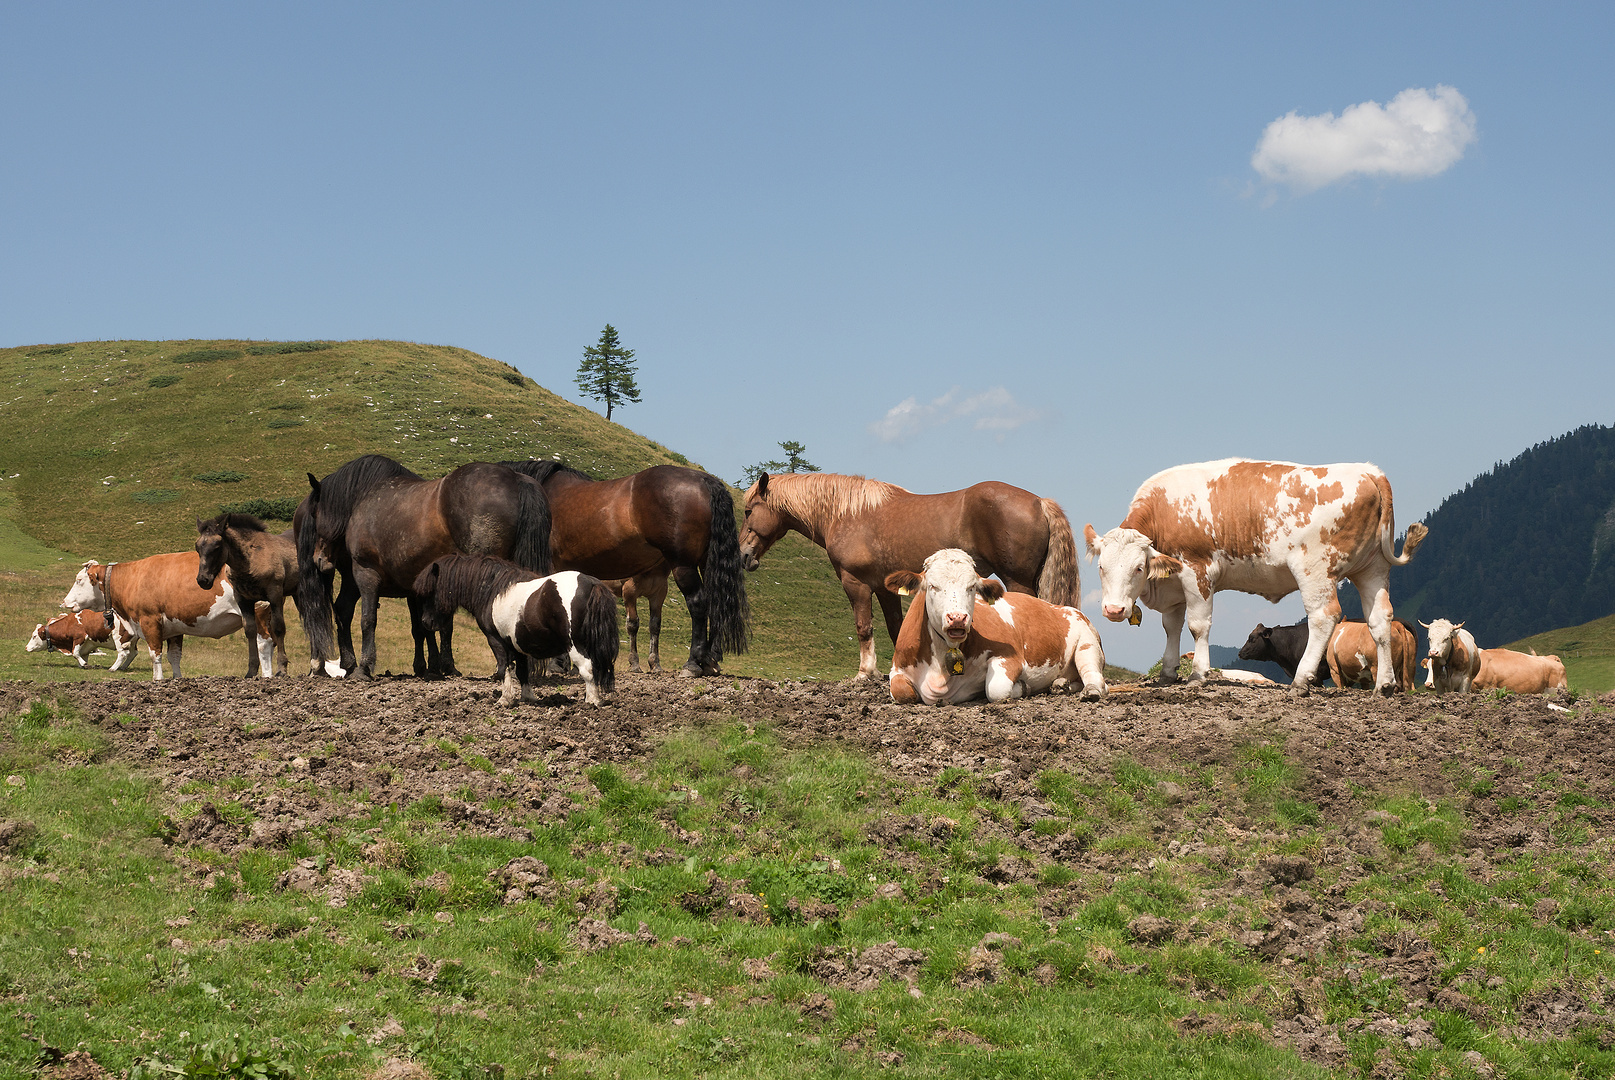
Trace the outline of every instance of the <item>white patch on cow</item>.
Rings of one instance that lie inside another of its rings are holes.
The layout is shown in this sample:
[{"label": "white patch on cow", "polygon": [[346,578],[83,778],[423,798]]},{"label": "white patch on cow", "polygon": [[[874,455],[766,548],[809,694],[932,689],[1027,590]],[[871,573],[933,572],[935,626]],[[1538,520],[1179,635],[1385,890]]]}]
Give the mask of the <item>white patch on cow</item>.
[{"label": "white patch on cow", "polygon": [[162,636],[166,639],[182,636],[217,638],[225,637],[242,628],[243,623],[234,592],[228,581],[221,577],[215,584],[216,594],[208,610],[191,623],[165,614],[160,623]]},{"label": "white patch on cow", "polygon": [[[85,564],[78,572],[72,586],[64,598],[61,606],[75,612],[90,609],[104,610],[108,606],[101,588],[91,581],[88,568],[99,565],[93,561]],[[109,567],[117,564],[108,564]]]},{"label": "white patch on cow", "polygon": [[38,624],[33,634],[30,638],[25,647],[25,651],[30,652],[35,652],[44,650],[47,646],[44,636],[44,624]]},{"label": "white patch on cow", "polygon": [[1024,692],[1024,688],[1007,674],[1005,660],[1000,657],[994,657],[987,663],[987,676],[985,682],[985,691],[988,701],[999,702],[1020,697]]},{"label": "white patch on cow", "polygon": [[1014,625],[1013,609],[1008,601],[1007,596],[1002,597],[991,605],[993,609],[1007,625],[1013,627]]}]

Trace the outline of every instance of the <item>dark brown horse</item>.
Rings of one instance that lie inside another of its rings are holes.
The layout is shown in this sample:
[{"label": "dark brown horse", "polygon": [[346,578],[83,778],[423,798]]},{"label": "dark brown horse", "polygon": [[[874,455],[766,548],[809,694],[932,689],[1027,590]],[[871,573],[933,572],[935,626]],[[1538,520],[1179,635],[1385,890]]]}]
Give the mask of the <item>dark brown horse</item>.
[{"label": "dark brown horse", "polygon": [[[196,581],[201,589],[211,589],[223,566],[228,566],[237,603],[244,616],[261,602],[268,604],[268,630],[275,649],[274,674],[285,676],[288,662],[284,642],[285,631],[284,604],[288,595],[295,599],[299,577],[296,547],[290,531],[278,534],[270,533],[260,519],[246,514],[224,513],[211,520],[199,520],[196,548],[200,560]],[[248,678],[260,674],[258,618],[243,618],[243,628],[248,644]]]},{"label": "dark brown horse", "polygon": [[859,679],[878,675],[874,642],[872,597],[879,600],[890,637],[895,643],[902,623],[901,600],[884,585],[892,571],[916,571],[933,552],[947,548],[962,548],[974,558],[979,575],[996,574],[1010,590],[1032,594],[1053,604],[1080,606],[1080,577],[1073,535],[1065,514],[1055,502],[1007,484],[989,481],[944,494],[917,495],[895,485],[859,476],[818,473],[764,475],[745,494],[741,553],[748,570],[755,570],[770,547],[793,528],[826,550],[853,609],[860,648]]},{"label": "dark brown horse", "polygon": [[[439,480],[427,481],[398,463],[378,454],[351,460],[321,481],[309,474],[311,491],[298,509],[295,522],[299,563],[299,607],[310,642],[312,670],[318,675],[331,652],[332,581],[338,569],[344,580],[334,606],[342,668],[363,679],[373,676],[376,656],[375,630],[378,599],[384,595],[408,600],[416,649],[415,674],[457,675],[452,652],[452,621],[440,627],[441,651],[426,615],[425,599],[414,592],[415,578],[438,557],[454,553],[498,556],[541,574],[550,573],[550,514],[542,488],[532,479],[504,466],[484,462],[465,464]],[[362,657],[355,661],[351,628],[354,607],[361,602]]]},{"label": "dark brown horse", "polygon": [[669,465],[655,466],[623,478],[596,481],[575,469],[553,461],[515,461],[503,463],[542,482],[553,516],[552,548],[557,569],[573,569],[604,580],[636,577],[665,562],[685,599],[692,619],[690,656],[679,675],[718,674],[723,651],[744,652],[749,640],[749,613],[730,492],[724,482],[700,470]]}]

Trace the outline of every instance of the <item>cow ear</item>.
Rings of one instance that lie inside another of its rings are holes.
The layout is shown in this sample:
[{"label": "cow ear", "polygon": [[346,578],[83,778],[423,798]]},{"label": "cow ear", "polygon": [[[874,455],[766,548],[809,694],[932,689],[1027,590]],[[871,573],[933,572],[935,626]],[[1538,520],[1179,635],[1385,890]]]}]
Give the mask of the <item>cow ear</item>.
[{"label": "cow ear", "polygon": [[1090,559],[1096,559],[1100,553],[1100,538],[1092,524],[1088,522],[1084,529],[1084,535]]},{"label": "cow ear", "polygon": [[997,580],[983,579],[978,588],[978,596],[987,603],[994,603],[1004,598],[1005,590],[1003,584]]},{"label": "cow ear", "polygon": [[1170,556],[1157,554],[1150,557],[1149,564],[1149,577],[1154,580],[1165,580],[1182,571],[1183,567],[1182,562]]},{"label": "cow ear", "polygon": [[924,579],[923,575],[911,571],[899,570],[888,574],[885,580],[885,585],[888,590],[903,596],[913,595],[922,587]]}]

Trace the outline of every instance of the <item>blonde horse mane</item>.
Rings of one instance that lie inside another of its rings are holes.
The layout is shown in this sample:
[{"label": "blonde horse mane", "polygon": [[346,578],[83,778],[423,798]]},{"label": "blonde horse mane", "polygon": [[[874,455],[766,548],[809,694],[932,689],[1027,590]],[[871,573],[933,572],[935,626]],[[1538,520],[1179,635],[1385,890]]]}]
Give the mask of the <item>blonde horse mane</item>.
[{"label": "blonde horse mane", "polygon": [[[762,497],[764,503],[810,525],[822,525],[841,518],[858,515],[881,505],[894,495],[909,494],[907,490],[894,484],[861,476],[825,473],[769,474],[767,490]],[[749,500],[758,487],[755,483],[747,494]]]}]

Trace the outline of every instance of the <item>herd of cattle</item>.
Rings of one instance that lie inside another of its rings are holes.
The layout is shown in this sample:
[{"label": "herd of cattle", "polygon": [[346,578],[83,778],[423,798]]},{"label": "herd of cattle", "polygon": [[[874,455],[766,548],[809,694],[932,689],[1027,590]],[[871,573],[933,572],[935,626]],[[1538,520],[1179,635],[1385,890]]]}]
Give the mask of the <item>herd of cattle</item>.
[{"label": "herd of cattle", "polygon": [[[531,698],[529,662],[568,656],[584,676],[589,702],[611,688],[618,644],[615,602],[595,599],[609,589],[629,601],[634,664],[638,668],[636,593],[652,601],[650,656],[655,671],[661,603],[670,574],[686,594],[692,617],[692,655],[681,674],[716,673],[723,642],[743,650],[746,630],[701,625],[731,562],[754,571],[773,542],[794,529],[825,549],[852,606],[860,644],[860,679],[874,675],[873,608],[877,600],[896,646],[889,674],[892,699],[904,703],[1002,702],[1067,684],[1089,698],[1107,694],[1099,633],[1079,609],[1081,591],[1073,531],[1056,503],[996,482],[929,497],[866,478],[821,473],[762,475],[745,494],[743,525],[736,534],[729,494],[699,471],[663,465],[621,480],[596,482],[563,467],[477,463],[480,470],[509,467],[549,499],[544,515],[523,517],[523,529],[547,531],[519,566],[505,549],[479,550],[449,523],[436,539],[393,540],[396,584],[364,593],[365,633],[373,636],[376,595],[409,599],[420,674],[453,666],[448,637],[455,609],[471,609],[498,662],[508,705]],[[1439,693],[1496,688],[1531,694],[1568,685],[1559,658],[1479,647],[1460,621],[1427,622],[1429,647],[1421,660],[1414,629],[1393,615],[1388,570],[1412,559],[1428,530],[1415,522],[1397,555],[1390,483],[1377,467],[1365,463],[1312,466],[1230,458],[1166,469],[1141,484],[1121,525],[1102,535],[1085,526],[1086,551],[1098,565],[1104,618],[1139,625],[1140,603],[1160,613],[1166,636],[1160,680],[1178,681],[1180,635],[1186,624],[1193,638],[1189,682],[1208,678],[1213,596],[1228,589],[1278,599],[1299,590],[1307,619],[1291,627],[1256,627],[1240,652],[1241,659],[1275,661],[1292,676],[1292,694],[1303,695],[1326,675],[1341,687],[1368,683],[1380,694],[1413,690],[1418,665],[1426,667],[1425,686]],[[158,680],[165,641],[173,677],[179,677],[183,636],[220,637],[246,626],[250,674],[286,673],[282,602],[292,596],[310,632],[310,673],[370,677],[375,644],[356,660],[343,619],[358,601],[335,604],[341,657],[327,657],[334,576],[344,575],[343,595],[359,596],[369,571],[341,531],[371,496],[359,491],[337,521],[330,494],[343,470],[312,484],[293,530],[277,535],[239,514],[199,523],[197,550],[120,563],[85,563],[62,604],[72,611],[37,626],[26,648],[71,651],[82,668],[96,643],[110,641],[118,651],[113,671],[130,667],[138,640],[147,641]],[[666,491],[698,484],[711,505],[693,522]],[[1365,620],[1343,620],[1336,589],[1347,580],[1359,591]],[[628,534],[584,540],[617,519],[640,521]],[[726,606],[749,619],[742,582]],[[621,501],[584,504],[577,491]],[[899,595],[915,596],[904,615]]]}]

